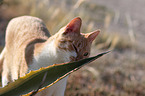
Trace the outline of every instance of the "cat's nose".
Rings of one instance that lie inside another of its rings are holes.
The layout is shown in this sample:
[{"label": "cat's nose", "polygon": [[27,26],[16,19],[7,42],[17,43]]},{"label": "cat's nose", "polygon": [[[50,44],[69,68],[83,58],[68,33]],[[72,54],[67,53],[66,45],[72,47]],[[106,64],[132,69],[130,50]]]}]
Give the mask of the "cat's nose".
[{"label": "cat's nose", "polygon": [[83,57],[81,56],[77,57],[76,56],[76,61],[83,59]]}]

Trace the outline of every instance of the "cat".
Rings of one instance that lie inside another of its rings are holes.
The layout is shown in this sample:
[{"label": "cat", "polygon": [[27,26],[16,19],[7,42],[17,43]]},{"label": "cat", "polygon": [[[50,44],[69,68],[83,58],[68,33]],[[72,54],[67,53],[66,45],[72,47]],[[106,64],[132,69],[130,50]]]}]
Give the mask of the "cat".
[{"label": "cat", "polygon": [[[0,60],[2,67],[2,87],[6,86],[9,82],[12,82],[20,77],[24,76],[27,73],[31,70],[36,70],[42,67],[45,67],[54,64],[67,62],[71,62],[75,61],[89,57],[90,53],[91,45],[93,41],[97,36],[99,34],[100,30],[96,30],[96,31],[84,34],[85,33],[80,33],[80,29],[81,27],[82,21],[80,17],[77,17],[72,20],[64,27],[59,30],[55,35],[51,36],[50,36],[49,32],[46,27],[42,20],[36,17],[28,16],[22,16],[14,18],[10,21],[7,27],[6,32],[6,43],[4,48],[0,56]],[[68,76],[66,77],[50,87],[35,95],[38,96],[64,96],[65,89],[67,81]]]}]

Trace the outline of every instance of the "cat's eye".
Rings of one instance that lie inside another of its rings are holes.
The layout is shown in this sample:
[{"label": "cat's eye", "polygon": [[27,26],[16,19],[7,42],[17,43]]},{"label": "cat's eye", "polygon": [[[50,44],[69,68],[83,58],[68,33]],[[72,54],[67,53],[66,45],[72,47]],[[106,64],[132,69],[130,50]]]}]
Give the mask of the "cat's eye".
[{"label": "cat's eye", "polygon": [[90,53],[86,52],[85,51],[84,56],[88,56],[88,54]]}]

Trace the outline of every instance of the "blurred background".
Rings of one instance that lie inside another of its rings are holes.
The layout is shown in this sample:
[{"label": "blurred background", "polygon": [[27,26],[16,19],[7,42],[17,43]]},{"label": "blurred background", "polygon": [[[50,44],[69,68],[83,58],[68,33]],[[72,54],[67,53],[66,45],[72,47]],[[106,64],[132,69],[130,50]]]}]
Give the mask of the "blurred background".
[{"label": "blurred background", "polygon": [[143,0],[26,0],[0,0],[0,47],[1,51],[5,43],[5,35],[6,27],[9,21],[13,18],[18,16],[27,15],[35,16],[41,18],[45,23],[48,29],[52,35],[56,33],[62,26],[66,25],[69,21],[78,16],[82,18],[83,23],[80,31],[86,33],[97,29],[101,29],[101,32],[97,38],[93,43],[91,52],[91,56],[95,55],[98,53],[109,50],[114,50],[105,56],[104,56],[92,63],[71,74],[68,80],[67,87],[65,94],[65,96],[145,96],[145,43],[144,45],[145,39],[145,1]]}]

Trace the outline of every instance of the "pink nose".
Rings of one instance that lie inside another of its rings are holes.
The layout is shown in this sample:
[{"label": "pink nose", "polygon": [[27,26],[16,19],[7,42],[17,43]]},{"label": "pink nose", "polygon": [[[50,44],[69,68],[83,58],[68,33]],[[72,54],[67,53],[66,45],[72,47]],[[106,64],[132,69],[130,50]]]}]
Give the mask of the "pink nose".
[{"label": "pink nose", "polygon": [[76,61],[83,59],[83,57],[81,56],[77,57],[76,56]]}]

